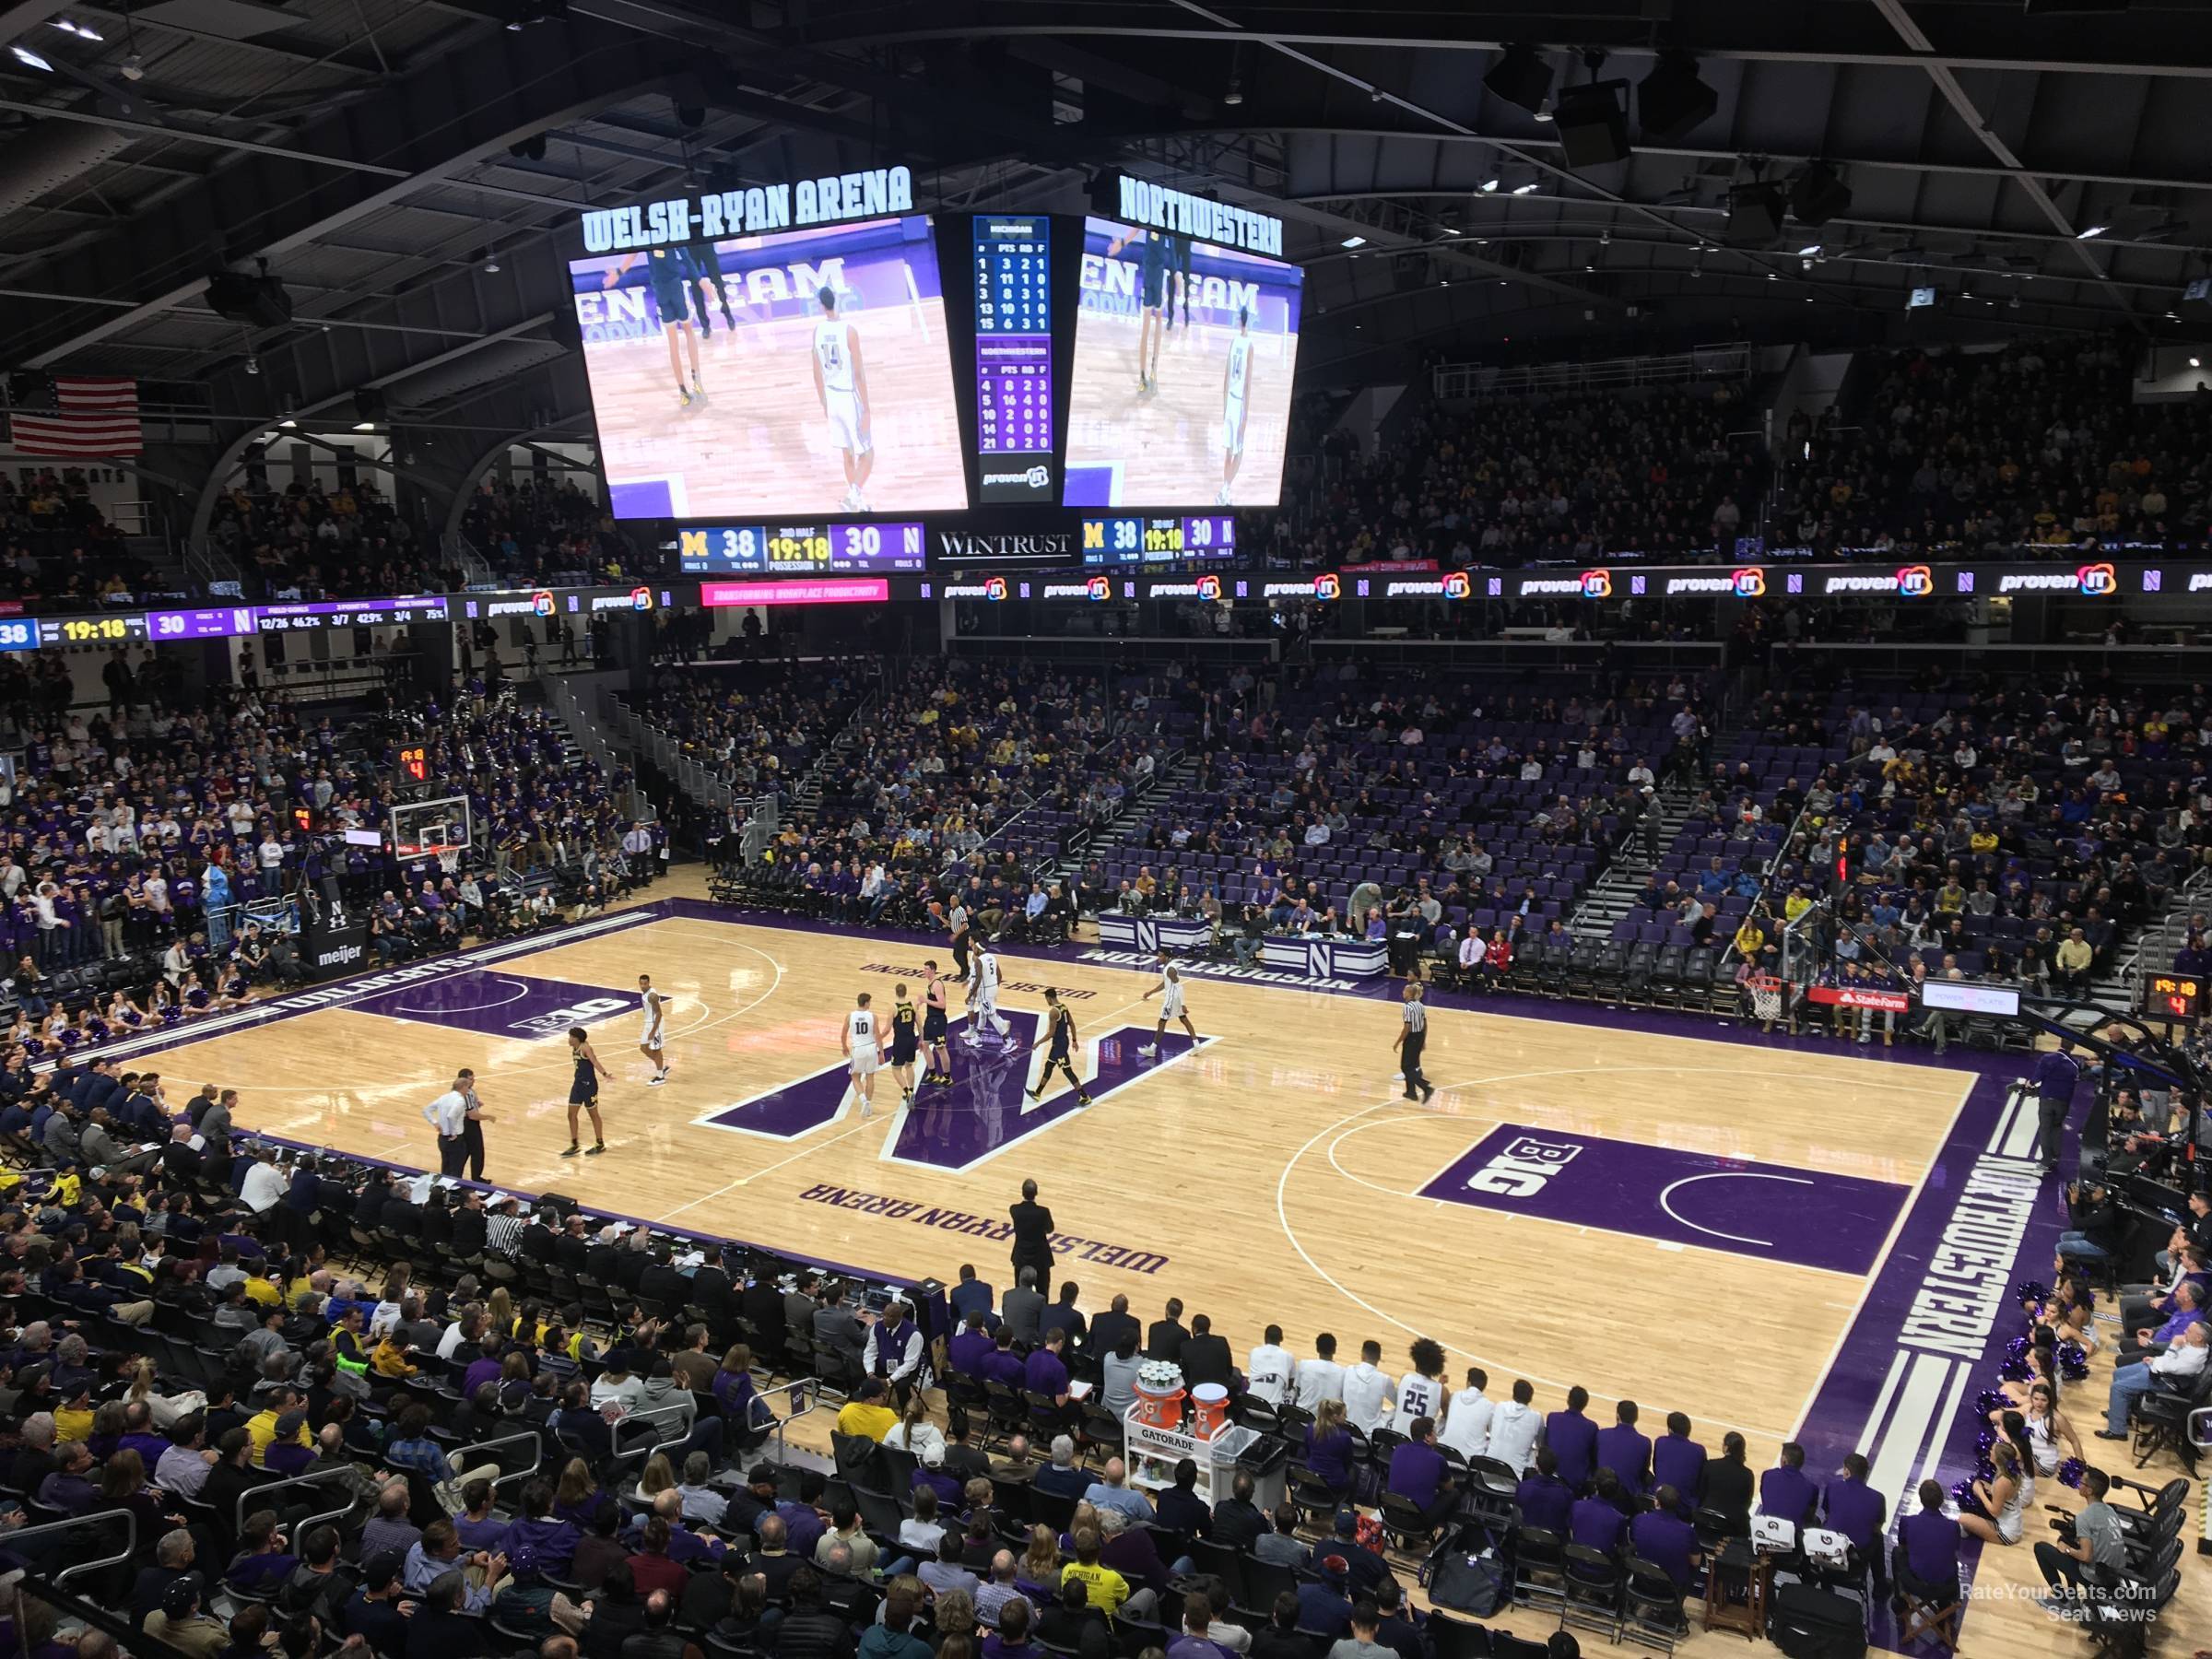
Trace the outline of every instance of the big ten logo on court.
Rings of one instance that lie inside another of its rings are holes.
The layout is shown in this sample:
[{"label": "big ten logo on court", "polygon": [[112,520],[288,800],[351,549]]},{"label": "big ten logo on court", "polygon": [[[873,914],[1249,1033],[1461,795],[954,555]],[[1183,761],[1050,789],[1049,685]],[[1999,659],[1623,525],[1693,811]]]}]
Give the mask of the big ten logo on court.
[{"label": "big ten logo on court", "polygon": [[1580,578],[1583,595],[1587,598],[1604,599],[1610,596],[1612,589],[1612,582],[1609,570],[1600,569],[1583,572]]},{"label": "big ten logo on court", "polygon": [[1896,577],[1896,592],[1900,596],[1913,597],[1927,596],[1933,593],[1935,584],[1931,569],[1924,564],[1900,568]]},{"label": "big ten logo on court", "polygon": [[1733,571],[1731,580],[1735,596],[1749,598],[1762,596],[1765,591],[1765,574],[1762,567],[1748,567]]},{"label": "big ten logo on court", "polygon": [[525,1032],[539,1038],[561,1034],[571,1027],[592,1023],[629,1010],[636,1005],[629,999],[605,996],[582,999],[573,1005],[512,1023],[508,1029]]},{"label": "big ten logo on court", "polygon": [[2082,565],[2076,573],[2079,592],[2086,596],[2109,596],[2117,591],[2116,570],[2109,561]]},{"label": "big ten logo on court", "polygon": [[1219,601],[1222,595],[1221,582],[1218,576],[1209,574],[1199,577],[1196,582],[1196,597],[1205,602],[1211,603]]},{"label": "big ten logo on court", "polygon": [[1526,1135],[1516,1137],[1465,1180],[1465,1185],[1471,1190],[1505,1197],[1526,1198],[1538,1194],[1549,1181],[1583,1148],[1577,1143],[1547,1141]]},{"label": "big ten logo on court", "polygon": [[1111,580],[1104,576],[1093,576],[1088,579],[1086,587],[1088,597],[1093,602],[1102,602],[1110,599],[1112,595]]},{"label": "big ten logo on court", "polygon": [[1313,597],[1318,600],[1333,602],[1341,599],[1341,584],[1339,576],[1334,572],[1324,572],[1315,576],[1313,582]]},{"label": "big ten logo on court", "polygon": [[1470,597],[1472,589],[1470,577],[1464,571],[1454,571],[1447,574],[1442,580],[1442,596],[1449,600],[1463,600]]},{"label": "big ten logo on court", "polygon": [[555,614],[556,603],[554,594],[548,590],[540,589],[533,592],[530,602],[533,612],[539,617],[549,617]]}]

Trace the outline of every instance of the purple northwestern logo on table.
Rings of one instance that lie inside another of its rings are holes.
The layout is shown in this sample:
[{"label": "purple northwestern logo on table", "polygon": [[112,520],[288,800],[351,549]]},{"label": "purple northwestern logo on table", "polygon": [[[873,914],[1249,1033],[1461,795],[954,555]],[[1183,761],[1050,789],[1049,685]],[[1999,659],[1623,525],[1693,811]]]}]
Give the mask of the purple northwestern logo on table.
[{"label": "purple northwestern logo on table", "polygon": [[[1006,1011],[1012,1043],[1004,1046],[986,1036],[980,1048],[969,1049],[966,1018],[953,1022],[951,1040],[955,1084],[923,1088],[911,1107],[898,1106],[899,1088],[887,1067],[875,1081],[876,1116],[885,1124],[878,1160],[944,1171],[969,1171],[1080,1112],[1102,1109],[1114,1095],[1203,1047],[1174,1032],[1159,1038],[1159,1054],[1145,1059],[1135,1050],[1154,1040],[1150,1028],[1125,1025],[1088,1036],[1077,1067],[1093,1104],[1082,1108],[1062,1077],[1046,1079],[1041,1101],[1027,1097],[1042,1065],[1041,1015]],[[834,1054],[830,1063],[806,1076],[749,1097],[695,1120],[700,1124],[774,1140],[794,1141],[840,1121],[858,1121],[858,1108],[846,1062]]]},{"label": "purple northwestern logo on table", "polygon": [[1419,1195],[1484,1208],[1854,1275],[1873,1267],[1908,1192],[1894,1183],[1668,1147],[1502,1124],[1422,1187]]}]

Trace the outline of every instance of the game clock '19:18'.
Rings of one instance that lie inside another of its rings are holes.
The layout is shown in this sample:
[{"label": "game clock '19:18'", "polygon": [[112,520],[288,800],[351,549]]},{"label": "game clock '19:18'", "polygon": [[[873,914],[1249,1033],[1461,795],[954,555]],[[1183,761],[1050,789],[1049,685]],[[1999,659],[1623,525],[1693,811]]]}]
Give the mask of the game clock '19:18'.
[{"label": "game clock '19:18'", "polygon": [[884,522],[791,524],[719,524],[679,528],[677,544],[681,570],[690,574],[724,574],[922,571],[926,562],[924,530],[920,523]]}]

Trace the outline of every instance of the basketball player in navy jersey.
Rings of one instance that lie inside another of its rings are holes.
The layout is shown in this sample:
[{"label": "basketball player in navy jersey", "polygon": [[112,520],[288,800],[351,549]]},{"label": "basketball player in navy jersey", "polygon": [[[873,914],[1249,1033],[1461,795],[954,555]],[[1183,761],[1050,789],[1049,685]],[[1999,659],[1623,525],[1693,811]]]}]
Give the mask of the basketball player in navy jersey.
[{"label": "basketball player in navy jersey", "polygon": [[722,312],[724,327],[734,337],[736,324],[729,305],[717,248],[711,240],[685,244],[678,252],[684,263],[687,278],[702,298],[695,306],[700,335],[711,338],[712,332],[709,302]]},{"label": "basketball player in navy jersey", "polygon": [[855,1007],[846,1015],[841,1033],[841,1044],[864,1119],[872,1114],[873,1077],[880,1066],[877,1017],[870,1007],[871,994],[865,992],[858,994]]},{"label": "basketball player in navy jersey", "polygon": [[1045,1088],[1055,1069],[1063,1074],[1071,1087],[1076,1089],[1077,1106],[1088,1106],[1092,1101],[1072,1065],[1072,1053],[1077,1039],[1072,1013],[1060,1000],[1057,989],[1049,987],[1045,991],[1049,1047],[1036,1087],[1028,1092],[1030,1100],[1041,1100]]},{"label": "basketball player in navy jersey", "polygon": [[1141,241],[1139,274],[1140,327],[1137,359],[1139,394],[1156,390],[1158,356],[1165,324],[1171,252],[1164,233],[1138,228],[1128,238],[1111,241],[1106,252],[1110,259],[1132,243]]},{"label": "basketball player in navy jersey", "polygon": [[1250,330],[1250,308],[1239,312],[1240,331],[1231,340],[1224,371],[1221,434],[1224,450],[1223,483],[1217,498],[1217,505],[1229,505],[1234,478],[1240,465],[1244,446],[1250,379],[1253,345]]},{"label": "basketball player in navy jersey", "polygon": [[918,1024],[917,1012],[904,982],[895,983],[894,1006],[891,1018],[890,1066],[901,1090],[902,1103],[911,1105],[914,1093],[913,1067],[918,1047]]},{"label": "basketball player in navy jersey", "polygon": [[658,1086],[666,1080],[668,1070],[665,1056],[664,1039],[665,1009],[667,999],[653,988],[649,975],[640,974],[639,984],[643,1020],[639,1047],[655,1067],[654,1074],[647,1081],[649,1086]]},{"label": "basketball player in navy jersey", "polygon": [[571,1132],[571,1144],[559,1156],[571,1157],[579,1154],[580,1112],[588,1112],[594,1132],[594,1144],[584,1155],[599,1155],[606,1150],[603,1124],[598,1104],[598,1078],[612,1075],[596,1054],[582,1026],[571,1028],[567,1037],[575,1069],[568,1101],[568,1122]]},{"label": "basketball player in navy jersey", "polygon": [[853,325],[839,314],[840,297],[834,288],[825,285],[817,293],[822,315],[815,329],[812,347],[814,382],[833,443],[841,451],[848,488],[840,504],[846,511],[867,511],[864,489],[874,465],[866,374],[859,340]]},{"label": "basketball player in navy jersey", "polygon": [[924,966],[927,976],[924,994],[924,1008],[921,1038],[929,1068],[923,1077],[922,1082],[950,1086],[947,1010],[948,1001],[946,982],[940,976],[935,959],[925,960]]},{"label": "basketball player in navy jersey", "polygon": [[1161,980],[1143,993],[1143,999],[1147,1000],[1156,994],[1161,995],[1161,1005],[1156,1027],[1155,1041],[1136,1050],[1139,1057],[1151,1058],[1157,1054],[1159,1039],[1163,1036],[1170,1019],[1177,1019],[1195,1044],[1199,1036],[1185,1010],[1184,989],[1179,973],[1165,950],[1156,954]]},{"label": "basketball player in navy jersey", "polygon": [[[646,275],[667,346],[670,371],[676,382],[680,407],[688,408],[704,394],[700,372],[699,336],[691,318],[688,278],[690,268],[680,249],[654,248],[645,254]],[[612,288],[640,255],[630,253],[616,265],[603,279],[603,288]],[[683,367],[687,349],[690,370],[689,385],[686,384]]]}]

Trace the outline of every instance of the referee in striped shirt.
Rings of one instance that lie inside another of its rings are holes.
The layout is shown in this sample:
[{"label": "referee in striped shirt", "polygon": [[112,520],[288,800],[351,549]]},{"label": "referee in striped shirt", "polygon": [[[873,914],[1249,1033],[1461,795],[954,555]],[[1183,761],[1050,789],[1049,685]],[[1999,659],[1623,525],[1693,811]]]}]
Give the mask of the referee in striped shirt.
[{"label": "referee in striped shirt", "polygon": [[1394,1045],[1398,1053],[1405,1083],[1405,1100],[1426,1102],[1432,1098],[1436,1088],[1422,1074],[1421,1060],[1427,1035],[1427,1009],[1422,1000],[1423,987],[1418,981],[1409,981],[1404,988],[1403,1024]]}]

